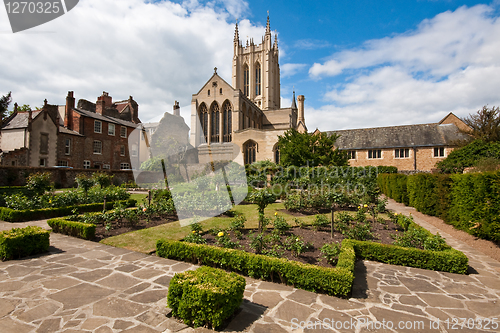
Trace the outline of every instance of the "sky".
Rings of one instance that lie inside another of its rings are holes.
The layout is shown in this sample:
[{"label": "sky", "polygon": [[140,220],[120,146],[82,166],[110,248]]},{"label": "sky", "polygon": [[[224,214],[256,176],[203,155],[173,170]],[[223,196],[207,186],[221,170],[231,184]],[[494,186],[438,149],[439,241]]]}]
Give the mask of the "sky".
[{"label": "sky", "polygon": [[273,33],[278,35],[280,58],[282,107],[290,106],[293,90],[298,95],[305,95],[305,119],[309,131],[375,127],[438,122],[450,112],[463,118],[485,106],[500,106],[500,1],[410,0],[265,1],[221,0],[204,1],[80,0],[77,6],[59,18],[23,32],[13,33],[5,10],[0,8],[0,96],[12,92],[13,102],[39,108],[47,98],[49,104],[63,105],[68,91],[74,91],[76,99],[86,99],[93,102],[105,91],[116,100],[123,100],[131,96],[139,103],[139,118],[144,122],[159,120],[164,112],[171,112],[175,100],[179,101],[182,115],[190,126],[190,106],[192,94],[197,92],[211,76],[215,66],[222,78],[231,83],[231,64],[235,23],[238,19],[240,37],[244,44],[249,37],[259,42],[263,36],[268,12]]}]

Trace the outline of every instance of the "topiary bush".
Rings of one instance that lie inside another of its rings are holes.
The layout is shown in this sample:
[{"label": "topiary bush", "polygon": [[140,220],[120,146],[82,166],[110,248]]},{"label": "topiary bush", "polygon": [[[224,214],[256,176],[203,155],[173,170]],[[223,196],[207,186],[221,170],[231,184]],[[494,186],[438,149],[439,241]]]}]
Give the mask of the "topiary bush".
[{"label": "topiary bush", "polygon": [[14,228],[10,230],[0,232],[0,259],[1,261],[19,258],[45,252],[49,250],[50,243],[49,239],[50,235],[50,231],[42,229],[41,227],[35,226],[30,226],[23,228]]},{"label": "topiary bush", "polygon": [[246,283],[245,279],[235,273],[228,273],[220,269],[205,266],[193,271],[189,271],[181,273],[177,273],[172,279],[169,286],[167,301],[168,305],[172,310],[172,315],[183,320],[185,324],[195,326],[193,327],[207,326],[213,328],[217,328],[221,326],[225,320],[232,316],[241,304]]}]

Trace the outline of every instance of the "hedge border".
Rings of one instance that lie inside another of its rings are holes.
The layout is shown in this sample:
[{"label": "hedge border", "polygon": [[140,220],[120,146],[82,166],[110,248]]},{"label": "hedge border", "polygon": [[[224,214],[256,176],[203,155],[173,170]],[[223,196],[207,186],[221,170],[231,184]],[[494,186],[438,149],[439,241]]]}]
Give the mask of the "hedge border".
[{"label": "hedge border", "polygon": [[53,232],[59,233],[67,235],[84,239],[91,240],[95,237],[96,225],[88,223],[84,223],[80,222],[67,220],[64,218],[55,218],[47,221],[48,225],[51,227]]},{"label": "hedge border", "polygon": [[35,226],[30,226],[23,228],[13,228],[13,229],[0,232],[0,259],[1,261],[28,256],[46,252],[48,251],[50,244],[50,231],[42,229],[41,227]]},{"label": "hedge border", "polygon": [[351,292],[354,275],[355,262],[357,257],[363,259],[404,266],[462,274],[466,273],[468,269],[468,259],[462,252],[452,248],[442,251],[433,251],[382,244],[369,241],[359,241],[344,238],[336,267],[330,268],[296,262],[281,258],[274,258],[233,249],[228,249],[207,245],[168,240],[158,240],[156,246],[156,254],[161,257],[221,268],[236,272],[249,277],[272,281],[277,280],[282,283],[313,292],[319,292],[334,296],[346,296]]},{"label": "hedge border", "polygon": [[221,248],[214,246],[167,240],[158,240],[156,246],[156,252],[158,256],[166,258],[180,260],[229,270],[249,277],[272,281],[278,280],[282,283],[313,292],[319,292],[336,296],[347,296],[351,290],[354,277],[354,250],[351,246],[343,247],[344,253],[341,253],[341,265],[334,268],[329,268],[292,261],[282,258],[275,258],[232,249]]},{"label": "hedge border", "polygon": [[[54,218],[73,214],[72,210],[77,209],[78,214],[79,213],[102,211],[104,203],[94,203],[92,204],[87,204],[68,206],[65,207],[49,208],[30,210],[16,210],[4,207],[0,207],[0,220],[8,222],[20,222],[33,220]],[[133,207],[137,204],[135,199],[126,199],[128,200],[115,201],[106,203],[106,209],[112,209],[116,202],[124,204],[128,207]]]}]

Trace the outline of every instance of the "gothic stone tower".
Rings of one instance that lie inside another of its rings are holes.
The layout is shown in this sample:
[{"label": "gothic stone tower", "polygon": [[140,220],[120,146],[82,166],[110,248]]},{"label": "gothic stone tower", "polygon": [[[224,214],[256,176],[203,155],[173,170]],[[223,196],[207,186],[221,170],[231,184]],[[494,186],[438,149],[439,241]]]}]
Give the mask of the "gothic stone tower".
[{"label": "gothic stone tower", "polygon": [[252,39],[246,42],[246,46],[243,46],[239,39],[238,26],[236,23],[234,39],[234,54],[232,66],[232,86],[236,89],[241,90],[245,96],[249,98],[254,104],[264,111],[280,109],[280,76],[278,43],[276,34],[273,44],[270,27],[269,17],[268,15],[265,34],[262,39],[262,44],[256,45]]}]

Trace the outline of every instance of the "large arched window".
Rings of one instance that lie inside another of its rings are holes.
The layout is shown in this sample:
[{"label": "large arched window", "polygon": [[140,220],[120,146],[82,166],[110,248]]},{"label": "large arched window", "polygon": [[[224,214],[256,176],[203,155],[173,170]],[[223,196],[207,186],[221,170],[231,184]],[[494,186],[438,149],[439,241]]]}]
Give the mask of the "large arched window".
[{"label": "large arched window", "polygon": [[220,130],[219,126],[220,122],[220,117],[219,106],[215,101],[212,105],[210,110],[211,114],[211,142],[213,143],[220,142],[219,138]]},{"label": "large arched window", "polygon": [[244,65],[243,72],[243,92],[245,96],[249,96],[249,69],[248,65]]},{"label": "large arched window", "polygon": [[207,107],[203,102],[199,108],[199,113],[198,115],[201,127],[200,130],[199,137],[200,143],[205,143],[207,142],[208,128],[208,112]]},{"label": "large arched window", "polygon": [[244,144],[243,148],[244,154],[244,163],[247,164],[251,164],[255,162],[256,160],[257,144],[253,141],[248,141]]},{"label": "large arched window", "polygon": [[256,63],[255,70],[255,94],[256,96],[261,95],[261,67],[259,63]]},{"label": "large arched window", "polygon": [[223,142],[231,142],[232,140],[232,109],[231,105],[229,101],[225,101],[222,107],[223,117]]}]

